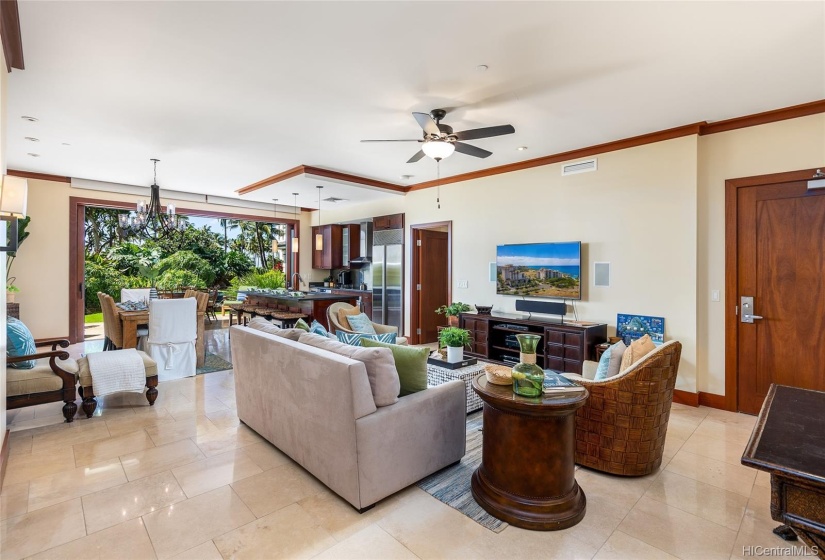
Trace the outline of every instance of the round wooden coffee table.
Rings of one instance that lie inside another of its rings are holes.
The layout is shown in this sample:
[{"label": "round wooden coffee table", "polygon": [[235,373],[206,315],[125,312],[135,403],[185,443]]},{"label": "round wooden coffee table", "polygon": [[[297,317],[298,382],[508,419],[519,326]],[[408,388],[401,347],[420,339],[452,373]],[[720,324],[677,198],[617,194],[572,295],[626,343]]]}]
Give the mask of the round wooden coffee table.
[{"label": "round wooden coffee table", "polygon": [[511,387],[489,384],[484,373],[473,380],[473,389],[483,401],[483,438],[482,463],[472,476],[471,485],[473,497],[490,514],[517,527],[535,530],[557,530],[572,527],[584,518],[586,507],[586,496],[574,478],[575,432],[575,414],[577,409],[586,403],[589,394],[586,390],[527,398],[514,394]]}]

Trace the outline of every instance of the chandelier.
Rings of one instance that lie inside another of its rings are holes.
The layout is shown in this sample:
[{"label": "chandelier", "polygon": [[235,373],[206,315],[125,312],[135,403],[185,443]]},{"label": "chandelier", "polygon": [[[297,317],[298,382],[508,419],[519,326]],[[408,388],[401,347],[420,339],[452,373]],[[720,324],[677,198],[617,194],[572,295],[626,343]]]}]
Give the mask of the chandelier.
[{"label": "chandelier", "polygon": [[160,201],[159,187],[157,183],[157,164],[160,160],[154,158],[150,160],[154,163],[154,180],[151,186],[150,200],[147,206],[145,199],[138,202],[135,211],[119,214],[119,225],[122,235],[139,236],[156,239],[160,237],[169,236],[183,231],[186,226],[186,219],[176,215],[175,206],[171,204],[167,205],[165,213],[162,209]]}]

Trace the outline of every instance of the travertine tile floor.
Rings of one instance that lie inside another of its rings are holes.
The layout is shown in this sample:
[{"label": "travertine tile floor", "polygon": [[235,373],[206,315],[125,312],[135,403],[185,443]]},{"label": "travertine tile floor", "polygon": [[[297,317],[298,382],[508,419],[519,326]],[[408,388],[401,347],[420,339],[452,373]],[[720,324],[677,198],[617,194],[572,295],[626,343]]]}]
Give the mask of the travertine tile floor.
[{"label": "travertine tile floor", "polygon": [[62,402],[10,412],[11,454],[0,500],[0,558],[188,558],[202,560],[225,558],[322,558],[326,559],[461,558],[664,558],[705,559],[742,557],[744,546],[785,546],[771,531],[769,477],[738,464],[755,418],[706,408],[673,407],[663,469],[644,478],[619,478],[580,468],[576,477],[588,497],[587,517],[572,529],[553,533],[532,532],[510,527],[496,535],[415,487],[405,489],[361,515],[236,418],[232,372],[220,372],[160,384],[157,404],[150,408],[141,394],[104,398],[94,418],[79,417],[73,424],[60,423]]}]

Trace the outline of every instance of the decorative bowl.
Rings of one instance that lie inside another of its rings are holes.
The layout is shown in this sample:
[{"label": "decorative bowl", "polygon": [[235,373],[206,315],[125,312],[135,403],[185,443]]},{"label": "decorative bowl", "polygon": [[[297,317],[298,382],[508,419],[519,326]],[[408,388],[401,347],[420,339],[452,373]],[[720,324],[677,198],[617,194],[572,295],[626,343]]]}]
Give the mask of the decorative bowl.
[{"label": "decorative bowl", "polygon": [[508,367],[494,364],[487,364],[485,367],[485,372],[487,380],[489,383],[497,385],[512,385],[512,369]]},{"label": "decorative bowl", "polygon": [[478,314],[483,315],[489,315],[491,312],[493,306],[474,305]]}]

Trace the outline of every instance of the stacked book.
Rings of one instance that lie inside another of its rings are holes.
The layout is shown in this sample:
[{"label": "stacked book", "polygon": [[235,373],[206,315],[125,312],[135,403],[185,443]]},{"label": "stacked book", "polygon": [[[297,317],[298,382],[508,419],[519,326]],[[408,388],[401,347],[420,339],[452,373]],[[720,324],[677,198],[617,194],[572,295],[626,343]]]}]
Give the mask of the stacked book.
[{"label": "stacked book", "polygon": [[543,387],[543,392],[546,394],[551,394],[584,391],[583,387],[574,383],[559,373],[553,370],[544,370],[545,376]]}]

